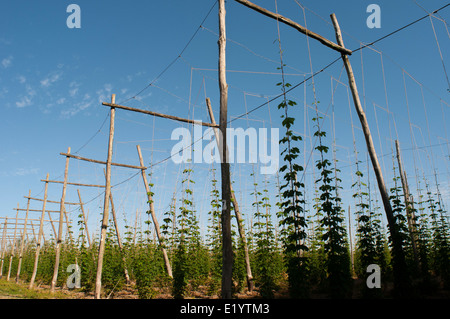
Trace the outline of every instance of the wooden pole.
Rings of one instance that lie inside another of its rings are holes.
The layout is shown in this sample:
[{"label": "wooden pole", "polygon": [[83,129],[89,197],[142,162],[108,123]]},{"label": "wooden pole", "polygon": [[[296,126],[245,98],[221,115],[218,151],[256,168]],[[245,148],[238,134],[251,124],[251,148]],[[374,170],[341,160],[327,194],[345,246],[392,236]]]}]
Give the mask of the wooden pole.
[{"label": "wooden pole", "polygon": [[[28,222],[29,222],[28,224],[32,225],[36,225],[31,222],[35,221],[40,221],[40,219],[38,219],[28,218]],[[25,220],[25,218],[18,218],[18,220]],[[4,219],[7,217],[0,217],[0,219]],[[49,220],[44,220],[44,222],[49,222]],[[18,225],[22,225],[25,223],[21,223],[19,224],[18,222]]]},{"label": "wooden pole", "polygon": [[[240,210],[232,185],[230,184],[231,201],[233,205],[238,225],[238,230],[239,234],[244,246],[244,255],[246,266],[247,280],[247,284],[249,291],[253,291],[254,285],[249,255],[248,248],[243,222],[242,216]],[[212,124],[216,124],[214,115],[212,109],[210,99],[206,97],[206,102],[210,118]],[[217,128],[214,128],[215,137],[218,147],[220,147],[219,142],[219,133]],[[227,155],[228,153],[228,149],[226,149]]]},{"label": "wooden pole", "polygon": [[[162,251],[166,269],[169,277],[173,278],[171,265],[165,247],[162,235],[161,234],[159,224],[156,217],[154,206],[154,202],[151,193],[150,187],[147,181],[145,170],[143,169],[141,172],[144,184],[147,194],[149,206],[157,237]],[[144,166],[144,163],[140,147],[139,145],[136,145],[140,163],[141,166]]]},{"label": "wooden pole", "polygon": [[[105,188],[105,185],[86,184],[79,183],[67,182],[63,181],[45,180],[40,180],[43,182],[57,183],[62,184],[77,186],[93,187],[104,188]],[[70,156],[66,156],[69,157],[70,159]]]},{"label": "wooden pole", "polygon": [[18,202],[17,207],[15,222],[15,226],[14,231],[13,241],[11,249],[11,253],[9,262],[9,266],[8,270],[7,279],[5,280],[9,281],[11,272],[12,261],[14,256],[16,243],[17,224],[18,220],[19,207],[19,203]]},{"label": "wooden pole", "polygon": [[351,208],[349,204],[348,208],[348,212],[349,230],[349,237],[350,251],[350,255],[351,263],[352,275],[354,272],[354,259],[353,244],[352,240],[351,219]]},{"label": "wooden pole", "polygon": [[231,182],[230,177],[229,164],[227,154],[227,136],[226,132],[227,126],[227,118],[228,86],[226,80],[226,31],[225,18],[226,14],[225,5],[225,0],[219,0],[219,38],[218,42],[219,50],[219,79],[220,101],[220,111],[219,128],[222,134],[222,137],[219,142],[220,144],[219,150],[221,155],[221,173],[222,195],[222,213],[221,217],[222,227],[223,260],[222,273],[222,299],[230,299],[232,295],[232,277],[233,255],[231,231],[231,218],[230,213],[231,195],[230,188]]},{"label": "wooden pole", "polygon": [[134,228],[133,237],[132,241],[134,246],[136,245],[136,237],[137,229],[138,213],[138,209],[136,209],[135,219]]},{"label": "wooden pole", "polygon": [[[33,288],[37,272],[39,258],[41,246],[41,238],[43,235],[43,226],[45,214],[45,209],[47,201],[48,182],[45,183],[44,196],[42,210],[42,214],[41,214],[39,230],[37,244],[35,252],[35,256],[33,270],[30,282],[28,288],[31,289]],[[47,175],[46,180],[48,180],[49,176],[48,172]]]},{"label": "wooden pole", "polygon": [[48,215],[52,228],[55,239],[56,241],[57,239],[57,234],[55,226],[53,220],[52,220],[50,212],[47,211]]},{"label": "wooden pole", "polygon": [[[406,269],[406,265],[405,258],[401,243],[396,226],[395,219],[389,199],[389,195],[386,188],[372,138],[366,116],[361,104],[353,71],[348,56],[344,54],[341,54],[342,59],[348,76],[349,84],[352,93],[354,105],[362,126],[368,151],[376,177],[378,186],[385,211],[393,244],[393,263],[395,287],[399,297],[401,297],[408,294],[408,285],[409,281]],[[336,38],[339,45],[344,47],[341,31],[335,13],[330,16],[336,32]]]},{"label": "wooden pole", "polygon": [[2,251],[1,259],[0,272],[0,280],[3,276],[3,269],[4,261],[6,246],[6,237],[7,223],[8,219],[6,216],[3,229],[2,241],[1,245]]},{"label": "wooden pole", "polygon": [[[95,163],[102,164],[106,165],[106,162],[98,160],[91,159],[78,156],[64,153],[60,153],[60,155],[67,156],[68,156],[72,158],[89,162]],[[136,169],[146,169],[146,167],[142,167],[133,165],[126,164],[116,163],[111,162],[111,165],[114,166],[129,168]]]},{"label": "wooden pole", "polygon": [[406,212],[407,218],[408,228],[412,244],[414,258],[417,269],[419,269],[420,265],[417,248],[417,243],[415,219],[414,208],[414,204],[410,197],[409,187],[406,176],[406,172],[404,171],[401,158],[401,154],[398,140],[395,140],[396,151],[396,155],[398,163],[402,186],[404,195]]},{"label": "wooden pole", "polygon": [[91,247],[91,242],[89,233],[88,229],[86,216],[84,210],[83,204],[80,193],[79,189],[77,189],[78,199],[79,197],[79,203],[82,213],[84,225],[85,231],[87,238],[89,247]]},{"label": "wooden pole", "polygon": [[297,23],[279,14],[274,13],[255,4],[249,1],[245,0],[234,0],[237,2],[266,16],[276,20],[287,25],[312,38],[319,41],[324,45],[332,49],[341,53],[351,55],[352,51],[343,47],[343,46],[335,43],[325,38],[320,35],[309,30]]},{"label": "wooden pole", "polygon": [[[125,254],[124,256],[124,251],[120,235],[120,233],[116,216],[116,213],[114,204],[113,199],[112,192],[111,190],[110,195],[111,213],[112,213],[114,225],[115,227],[116,233],[119,249],[122,255],[122,260],[124,264],[124,274],[126,279],[126,283],[129,284],[130,283],[130,279],[126,265]],[[105,176],[106,176],[106,172],[104,171]]]},{"label": "wooden pole", "polygon": [[[60,255],[62,242],[63,228],[63,222],[65,211],[65,200],[67,184],[68,175],[69,161],[70,157],[66,157],[64,176],[64,180],[61,200],[60,205],[59,225],[55,253],[55,258],[54,271],[51,283],[51,292],[55,291],[59,268]],[[70,154],[70,146],[67,153]]]},{"label": "wooden pole", "polygon": [[36,243],[37,241],[35,230],[34,228],[35,224],[31,224],[32,234],[33,232],[33,238],[35,241]]},{"label": "wooden pole", "polygon": [[[28,209],[29,212],[41,212],[41,210],[33,209]],[[46,212],[53,213],[60,213],[59,209],[58,211],[50,210],[46,210]],[[23,211],[27,211],[27,209],[21,209],[16,208],[13,210]]]},{"label": "wooden pole", "polygon": [[[115,115],[115,108],[111,106],[110,111],[110,125],[109,140],[107,157],[106,166],[106,180],[103,213],[103,217],[101,229],[98,258],[96,279],[95,290],[95,298],[100,300],[101,288],[101,281],[102,273],[103,261],[105,246],[106,233],[108,225],[109,209],[109,205],[111,189],[111,167],[113,148],[114,131]],[[111,103],[114,104],[115,102],[115,94],[112,94]]]},{"label": "wooden pole", "polygon": [[211,127],[218,127],[210,123],[186,119],[175,116],[162,114],[156,112],[134,108],[126,106],[119,105],[112,103],[102,103],[102,105],[126,110],[155,116],[159,117],[178,121],[187,123],[194,124]]},{"label": "wooden pole", "polygon": [[[28,220],[29,211],[30,203],[31,199],[28,199],[27,202],[27,208],[24,225],[24,228],[22,236],[20,248],[19,253],[18,265],[17,269],[16,280],[15,278],[16,283],[18,283],[20,275],[21,268],[23,256],[23,252],[25,239],[27,226]],[[29,190],[29,198],[31,195],[31,190]]]},{"label": "wooden pole", "polygon": [[[43,199],[37,198],[26,196],[23,197],[27,199],[28,199],[28,198],[32,200],[39,201],[43,202]],[[67,202],[65,202],[65,205],[79,205],[79,203]],[[60,204],[60,201],[47,200],[47,203],[55,203]],[[40,180],[43,181],[47,181],[45,180]]]}]

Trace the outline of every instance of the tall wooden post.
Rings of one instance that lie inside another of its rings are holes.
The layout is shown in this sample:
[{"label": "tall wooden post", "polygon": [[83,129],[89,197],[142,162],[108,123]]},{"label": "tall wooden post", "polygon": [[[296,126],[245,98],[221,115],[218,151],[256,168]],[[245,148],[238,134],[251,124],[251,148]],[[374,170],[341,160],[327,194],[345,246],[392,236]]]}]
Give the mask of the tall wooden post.
[{"label": "tall wooden post", "polygon": [[15,253],[16,241],[17,226],[19,209],[19,204],[18,202],[16,213],[15,224],[13,240],[11,248],[11,253],[9,262],[9,266],[8,270],[7,279],[5,280],[9,281],[11,272],[12,262]]},{"label": "tall wooden post", "polygon": [[112,192],[110,192],[110,198],[111,210],[117,238],[119,249],[122,255],[122,259],[124,266],[124,273],[127,285],[128,284],[130,283],[130,278],[129,276],[125,258],[124,251],[121,239],[117,221],[114,203],[113,201]]},{"label": "tall wooden post", "polygon": [[226,80],[226,33],[225,18],[226,14],[225,5],[225,0],[219,0],[219,38],[218,42],[219,50],[219,79],[220,101],[220,111],[219,128],[222,134],[220,141],[220,145],[219,149],[221,156],[221,173],[222,195],[222,213],[221,217],[222,227],[223,260],[222,275],[222,299],[231,299],[233,254],[231,231],[231,218],[230,214],[231,194],[230,188],[231,182],[230,177],[229,164],[227,154],[227,114],[228,86]]},{"label": "tall wooden post", "polygon": [[[53,277],[51,283],[51,292],[54,292],[55,290],[58,274],[60,257],[62,241],[65,210],[65,200],[67,184],[68,175],[69,161],[70,157],[67,156],[66,159],[64,176],[64,180],[61,200],[60,205],[59,226],[58,231],[58,235],[56,244],[55,257],[55,261]],[[67,154],[70,154],[70,148],[69,146]]]},{"label": "tall wooden post", "polygon": [[348,216],[349,226],[348,224],[349,230],[349,239],[350,253],[350,257],[351,263],[352,275],[354,272],[354,258],[353,243],[352,238],[351,213],[351,209],[349,204],[348,209]]},{"label": "tall wooden post", "polygon": [[39,230],[37,244],[35,252],[35,257],[33,271],[29,285],[29,289],[32,289],[33,287],[37,272],[39,257],[41,246],[41,240],[43,236],[43,226],[45,214],[45,210],[47,201],[47,197],[48,185],[49,175],[47,172],[47,175],[45,185],[44,196],[42,210],[40,221],[40,225]]},{"label": "tall wooden post", "polygon": [[[102,222],[98,256],[97,269],[95,291],[95,298],[100,300],[101,288],[101,281],[102,273],[103,261],[105,246],[106,233],[108,224],[109,212],[109,205],[111,189],[111,167],[113,148],[114,131],[115,115],[115,107],[110,107],[110,125],[109,140],[107,157],[106,166],[106,178],[105,191],[103,213],[103,218]],[[112,94],[111,103],[115,105],[115,94]]]},{"label": "tall wooden post", "polygon": [[27,202],[27,207],[24,225],[20,246],[18,263],[17,272],[15,281],[18,283],[20,275],[21,268],[23,256],[23,252],[25,239],[27,227],[28,219],[31,197],[31,190],[29,190],[29,194]]},{"label": "tall wooden post", "polygon": [[[142,169],[141,172],[144,184],[147,194],[150,211],[154,225],[156,234],[162,251],[166,269],[169,277],[171,278],[173,277],[172,273],[172,269],[170,263],[165,247],[165,242],[164,244],[163,238],[161,234],[159,224],[156,217],[154,206],[154,202],[151,193],[150,187],[147,180],[146,176],[145,169]],[[141,146],[137,145],[137,150],[140,162],[141,167],[144,167],[144,163],[140,147]]]},{"label": "tall wooden post", "polygon": [[[242,216],[240,212],[239,206],[231,183],[230,184],[231,201],[233,205],[238,225],[238,231],[244,246],[244,255],[246,266],[247,280],[247,284],[249,291],[252,291],[254,286],[252,273],[248,249],[243,222]],[[210,99],[206,97],[206,102],[210,118],[212,124],[216,124],[214,115],[212,109]],[[218,130],[215,126],[213,129],[214,131],[216,140],[218,147],[220,147],[219,142],[220,139]],[[228,148],[227,150],[226,150],[228,155]]]},{"label": "tall wooden post", "polygon": [[[376,177],[378,186],[385,211],[393,244],[393,259],[394,277],[396,292],[400,298],[409,292],[407,287],[409,282],[406,270],[406,265],[405,258],[401,243],[395,223],[395,219],[389,199],[389,196],[384,181],[381,169],[377,157],[366,116],[361,104],[354,75],[348,56],[346,54],[340,53],[348,76],[349,84],[351,90],[356,111],[360,120],[369,154]],[[344,47],[341,31],[335,14],[331,14],[331,18],[336,32],[336,37],[338,44],[342,47]]]},{"label": "tall wooden post", "polygon": [[83,219],[85,231],[87,238],[89,247],[91,247],[91,241],[89,233],[87,223],[87,219],[84,210],[83,204],[80,193],[79,189],[77,189],[78,196],[81,210],[82,212]]},{"label": "tall wooden post", "polygon": [[412,244],[414,258],[417,269],[419,269],[419,260],[417,248],[417,237],[415,223],[414,204],[410,197],[409,186],[407,181],[406,174],[403,168],[400,149],[398,140],[395,140],[396,151],[396,155],[398,163],[399,171],[400,176],[404,195],[408,227],[409,232]]},{"label": "tall wooden post", "polygon": [[4,261],[6,246],[6,235],[8,218],[6,216],[3,229],[2,241],[1,244],[2,253],[1,257],[0,274],[0,280],[3,276],[3,269]]}]

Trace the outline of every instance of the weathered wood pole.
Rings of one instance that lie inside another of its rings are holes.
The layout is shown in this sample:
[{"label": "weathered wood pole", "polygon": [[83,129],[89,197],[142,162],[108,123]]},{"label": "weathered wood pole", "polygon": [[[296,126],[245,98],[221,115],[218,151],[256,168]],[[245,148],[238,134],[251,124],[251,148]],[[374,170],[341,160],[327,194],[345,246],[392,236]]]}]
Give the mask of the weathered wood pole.
[{"label": "weathered wood pole", "polygon": [[163,114],[147,110],[144,110],[126,106],[116,104],[112,103],[107,103],[103,102],[102,105],[116,108],[140,113],[154,116],[169,119],[178,121],[191,124],[196,124],[204,126],[214,127],[214,125],[210,123],[193,120],[182,118],[176,116],[168,115]]},{"label": "weathered wood pole", "polygon": [[52,227],[53,233],[55,237],[55,241],[57,238],[57,234],[56,229],[54,223],[54,222],[51,217],[51,213],[48,211],[47,211],[50,222]]},{"label": "weathered wood pole", "polygon": [[9,281],[11,273],[12,261],[15,253],[16,241],[17,226],[19,209],[19,203],[18,203],[16,211],[15,225],[14,232],[13,240],[11,248],[11,253],[9,262],[9,266],[8,270],[7,279],[5,280]]},{"label": "weathered wood pole", "polygon": [[[396,293],[398,297],[405,297],[408,293],[408,289],[409,281],[406,269],[405,255],[403,250],[401,240],[398,233],[394,216],[380,166],[377,157],[366,116],[361,104],[353,71],[348,56],[342,53],[341,55],[348,77],[349,85],[351,90],[356,111],[360,120],[364,135],[368,151],[372,164],[385,211],[393,244],[393,259],[394,281]],[[341,31],[335,13],[330,16],[336,32],[336,38],[339,45],[344,47]]]},{"label": "weathered wood pole", "polygon": [[79,189],[77,189],[78,196],[79,200],[79,203],[82,213],[84,225],[86,235],[89,247],[91,247],[91,241],[89,233],[87,223],[87,219],[84,210],[84,208],[80,193]]},{"label": "weathered wood pole", "polygon": [[0,280],[3,276],[3,269],[4,261],[6,246],[6,235],[8,218],[6,216],[3,229],[2,241],[1,244],[2,253],[1,257],[0,274]]},{"label": "weathered wood pole", "polygon": [[[47,201],[48,183],[47,181],[45,184],[44,196],[42,210],[40,221],[40,225],[39,230],[37,244],[35,252],[35,256],[33,270],[29,285],[29,290],[33,288],[37,272],[39,257],[41,246],[41,239],[43,236],[43,226],[45,214],[45,210]],[[49,174],[47,173],[46,181],[47,180],[49,179]]]},{"label": "weathered wood pole", "polygon": [[401,179],[405,202],[406,213],[408,225],[408,228],[412,244],[414,259],[417,269],[419,269],[420,265],[417,248],[417,235],[416,230],[414,208],[414,204],[410,197],[409,187],[406,176],[406,172],[404,171],[401,157],[401,153],[398,140],[395,140],[396,152],[397,161],[398,161],[399,172]]},{"label": "weathered wood pole", "polygon": [[[25,240],[26,233],[28,220],[30,204],[31,198],[28,198],[27,203],[27,207],[25,219],[24,223],[24,227],[21,240],[19,254],[18,259],[18,264],[16,278],[15,280],[17,284],[18,283],[20,275],[22,262],[23,256],[23,252]],[[31,190],[29,190],[29,197],[31,197]]]},{"label": "weathered wood pole", "polygon": [[[65,210],[65,200],[67,185],[69,162],[70,158],[66,157],[65,169],[64,176],[64,180],[62,194],[60,205],[59,225],[55,253],[55,261],[53,277],[51,283],[51,292],[55,291],[59,268],[60,255],[62,242],[63,230]],[[67,153],[70,154],[70,146]]]},{"label": "weathered wood pole", "polygon": [[[172,268],[165,248],[165,244],[162,236],[160,230],[159,224],[157,220],[154,207],[154,203],[151,192],[150,187],[147,180],[145,169],[141,169],[141,173],[146,191],[149,205],[150,211],[154,225],[156,234],[158,239],[163,256],[166,270],[169,277],[173,278],[172,272]],[[140,147],[140,145],[136,145],[139,158],[140,164],[144,168],[144,163]]]},{"label": "weathered wood pole", "polygon": [[[240,209],[232,186],[230,182],[231,201],[233,205],[238,225],[238,230],[239,234],[244,246],[244,255],[246,266],[247,280],[247,284],[249,291],[253,291],[254,285],[251,267],[249,255],[248,248],[243,222],[242,216],[240,210]],[[210,99],[206,97],[206,102],[210,118],[212,124],[216,124],[214,115],[212,109]],[[216,140],[218,147],[220,147],[219,142],[220,138],[219,136],[219,132],[217,128],[213,128],[214,130]],[[228,148],[227,153],[228,155]]]},{"label": "weathered wood pole", "polygon": [[274,13],[255,4],[247,0],[234,0],[237,2],[268,17],[276,20],[287,25],[308,36],[318,41],[324,45],[332,49],[342,53],[351,55],[352,51],[334,43],[318,34],[309,30],[295,22],[279,14]]},{"label": "weathered wood pole", "polygon": [[[106,165],[106,177],[104,202],[103,213],[103,218],[101,227],[101,231],[98,257],[96,278],[95,291],[94,299],[100,299],[101,291],[101,281],[102,273],[103,261],[105,246],[106,233],[108,225],[109,215],[109,205],[111,189],[111,167],[113,148],[114,131],[115,117],[115,108],[111,106],[110,111],[110,127],[108,149]],[[111,103],[114,104],[115,102],[115,94],[112,94]]]},{"label": "weathered wood pole", "polygon": [[223,260],[222,273],[222,290],[221,295],[223,299],[230,299],[232,295],[232,277],[233,255],[231,231],[231,217],[230,213],[231,195],[230,187],[231,183],[230,177],[229,164],[227,154],[227,116],[228,86],[226,80],[226,29],[225,18],[226,14],[225,5],[225,0],[219,0],[219,38],[218,42],[219,50],[219,79],[220,101],[220,111],[219,128],[222,134],[219,143],[219,149],[221,156],[221,175],[222,197],[222,214],[221,216],[222,230]]},{"label": "weathered wood pole", "polygon": [[132,243],[133,241],[133,245],[136,245],[136,235],[137,231],[138,215],[138,209],[136,209],[135,220],[134,229]]},{"label": "weathered wood pole", "polygon": [[351,209],[349,204],[348,209],[348,216],[349,226],[348,224],[349,232],[349,242],[351,266],[352,274],[354,273],[354,256],[353,245],[352,236],[351,213]]},{"label": "weathered wood pole", "polygon": [[117,221],[114,203],[113,200],[112,193],[111,191],[110,196],[111,211],[113,218],[113,220],[116,232],[117,240],[119,248],[120,251],[122,255],[122,259],[124,266],[124,273],[127,285],[128,284],[130,283],[130,278],[129,276],[125,258],[124,251],[121,239]]}]

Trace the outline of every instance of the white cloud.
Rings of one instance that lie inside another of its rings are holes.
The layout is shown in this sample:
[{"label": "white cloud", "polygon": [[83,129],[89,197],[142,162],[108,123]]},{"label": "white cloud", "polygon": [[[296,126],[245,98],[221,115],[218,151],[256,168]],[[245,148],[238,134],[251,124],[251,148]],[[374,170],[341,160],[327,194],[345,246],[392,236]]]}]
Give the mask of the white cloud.
[{"label": "white cloud", "polygon": [[39,171],[39,169],[37,168],[17,168],[13,173],[14,176],[19,176],[34,175],[38,173]]},{"label": "white cloud", "polygon": [[69,94],[72,98],[73,97],[78,93],[80,85],[77,81],[72,81],[69,85],[69,87],[72,89],[69,89]]},{"label": "white cloud", "polygon": [[0,97],[2,97],[6,95],[9,91],[8,88],[4,87],[3,86],[0,90]]},{"label": "white cloud", "polygon": [[27,79],[26,78],[25,76],[21,75],[19,75],[18,78],[19,83],[23,84],[24,83],[25,83]]},{"label": "white cloud", "polygon": [[12,56],[8,56],[10,57],[4,58],[1,62],[2,66],[5,68],[7,68],[11,66],[12,64],[13,57]]},{"label": "white cloud", "polygon": [[88,108],[92,105],[94,101],[92,100],[90,95],[87,92],[83,97],[82,101],[78,103],[75,104],[74,107],[68,110],[65,110],[61,112],[61,115],[66,118],[73,116],[82,111]]},{"label": "white cloud", "polygon": [[15,103],[18,108],[22,108],[28,106],[30,106],[32,103],[32,101],[30,97],[28,96],[22,96],[19,101],[18,101]]},{"label": "white cloud", "polygon": [[98,97],[98,101],[101,102],[99,103],[109,101],[111,97],[112,87],[112,85],[108,83],[104,84],[102,89],[97,90],[96,93]]},{"label": "white cloud", "polygon": [[29,85],[26,85],[26,94],[21,97],[15,104],[16,104],[16,107],[21,108],[32,105],[33,104],[32,100],[35,95],[36,95],[36,91]]},{"label": "white cloud", "polygon": [[66,100],[65,98],[61,98],[57,100],[56,103],[56,104],[60,105],[64,103]]},{"label": "white cloud", "polygon": [[69,90],[69,93],[71,97],[74,97],[77,93],[79,89],[80,88],[76,87],[74,88]]},{"label": "white cloud", "polygon": [[48,87],[52,84],[59,80],[61,77],[62,73],[60,70],[59,72],[53,73],[48,75],[47,77],[40,81],[40,84],[44,87]]}]

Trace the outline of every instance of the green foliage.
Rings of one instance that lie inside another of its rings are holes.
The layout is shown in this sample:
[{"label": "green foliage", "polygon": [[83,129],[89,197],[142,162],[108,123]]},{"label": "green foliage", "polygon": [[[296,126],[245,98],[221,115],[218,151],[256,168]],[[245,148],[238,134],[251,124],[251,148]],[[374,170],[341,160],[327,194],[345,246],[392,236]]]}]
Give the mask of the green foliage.
[{"label": "green foliage", "polygon": [[450,289],[450,232],[448,219],[440,201],[436,201],[432,196],[432,194],[428,189],[428,184],[427,186],[427,192],[428,198],[427,202],[431,220],[431,227],[432,237],[430,245],[431,251],[431,267],[435,273],[443,279],[445,289]]},{"label": "green foliage", "polygon": [[[361,278],[365,278],[367,267],[372,264],[376,264],[380,266],[382,273],[387,274],[385,255],[385,240],[382,232],[380,214],[376,212],[377,207],[373,207],[370,202],[370,191],[367,185],[361,181],[363,174],[359,169],[359,164],[357,161],[357,181],[351,186],[357,188],[353,196],[356,200],[356,212],[355,212],[357,224],[356,234],[357,238],[356,251],[356,274]],[[380,289],[370,289],[365,286],[363,286],[363,297],[370,298],[380,297]]]},{"label": "green foliage", "polygon": [[[302,298],[308,296],[309,292],[309,287],[307,275],[307,263],[306,258],[302,252],[308,251],[304,242],[306,235],[305,229],[307,226],[303,213],[303,206],[304,202],[303,195],[300,189],[305,185],[297,180],[297,174],[303,170],[303,167],[294,162],[299,156],[300,151],[295,142],[301,141],[301,137],[295,134],[292,128],[295,122],[295,118],[289,116],[289,107],[295,107],[297,103],[292,100],[288,100],[286,94],[286,88],[292,85],[285,82],[284,75],[284,65],[281,60],[282,81],[276,85],[280,86],[283,94],[283,101],[278,105],[278,109],[282,109],[285,113],[280,117],[283,119],[282,124],[286,129],[285,136],[280,139],[280,143],[283,147],[281,154],[285,163],[280,167],[279,171],[284,174],[283,178],[286,182],[279,187],[282,192],[282,198],[280,198],[278,216],[281,229],[280,233],[283,242],[285,261],[287,269],[290,295],[294,298]],[[280,46],[280,57],[282,55]]]},{"label": "green foliage", "polygon": [[221,207],[220,194],[217,188],[217,181],[215,178],[215,169],[211,168],[212,177],[211,184],[212,182],[211,199],[211,208],[208,214],[209,216],[208,235],[207,235],[210,258],[210,270],[209,293],[213,295],[218,293],[221,284],[222,262],[222,246],[221,223]]},{"label": "green foliage", "polygon": [[102,277],[102,285],[105,289],[105,292],[107,295],[111,293],[116,291],[121,290],[125,282],[125,271],[122,252],[119,247],[117,243],[115,231],[114,226],[111,221],[109,226],[105,242],[104,260],[103,264]]},{"label": "green foliage", "polygon": [[[394,226],[398,235],[398,240],[405,254],[408,269],[410,270],[413,259],[413,254],[410,234],[409,233],[407,222],[407,218],[405,215],[405,205],[402,201],[402,191],[398,184],[400,177],[395,175],[395,166],[394,169],[394,186],[390,190],[391,194],[390,199],[394,216],[395,226]],[[392,236],[389,236],[390,243],[392,246]],[[392,253],[394,256],[395,254],[393,251]]]},{"label": "green foliage", "polygon": [[[320,183],[319,190],[320,192],[318,210],[323,214],[320,223],[324,231],[321,236],[321,240],[324,241],[324,250],[326,257],[327,280],[330,297],[335,298],[344,298],[349,296],[351,292],[351,284],[350,263],[348,247],[346,230],[343,224],[343,218],[341,204],[341,200],[337,193],[339,180],[337,176],[332,176],[333,171],[329,167],[332,163],[324,157],[328,151],[328,147],[322,144],[322,138],[326,137],[325,132],[321,130],[319,121],[321,117],[317,117],[312,120],[316,122],[317,130],[314,135],[318,137],[319,144],[315,148],[320,154],[320,159],[316,161],[316,166],[320,173],[320,177],[315,183]],[[338,174],[336,168],[334,173]]]},{"label": "green foliage", "polygon": [[191,290],[195,290],[200,285],[206,282],[209,272],[209,263],[207,250],[203,247],[198,220],[194,210],[193,193],[189,186],[195,182],[191,178],[192,169],[185,169],[183,173],[185,177],[182,182],[183,186],[183,196],[181,202],[180,211],[177,217],[177,236],[176,240],[177,246],[173,259],[174,268],[173,271],[173,292],[174,298],[183,298],[187,292],[189,283]]},{"label": "green foliage", "polygon": [[157,246],[149,244],[150,245],[140,245],[136,247],[132,259],[132,268],[135,278],[137,291],[140,299],[152,299],[156,297],[158,292],[158,288],[160,288],[167,284],[169,280],[165,269],[163,257],[161,251]]},{"label": "green foliage", "polygon": [[[267,186],[263,191],[263,193],[259,192],[256,188],[258,184],[254,181],[255,190],[254,191],[255,201],[253,205],[256,209],[254,216],[254,225],[255,232],[254,236],[256,248],[254,254],[254,273],[256,285],[259,286],[260,295],[264,298],[274,298],[274,292],[278,289],[277,281],[281,278],[282,267],[280,255],[276,248],[273,225],[272,226],[270,211],[271,206],[269,200]],[[264,195],[261,199],[258,196]],[[254,174],[251,175],[255,178]]]}]

